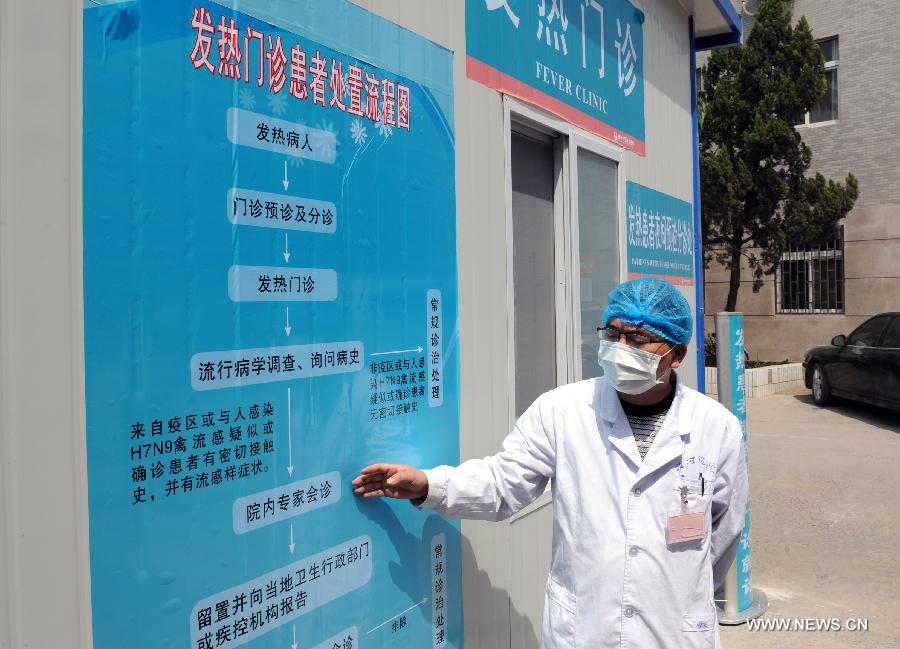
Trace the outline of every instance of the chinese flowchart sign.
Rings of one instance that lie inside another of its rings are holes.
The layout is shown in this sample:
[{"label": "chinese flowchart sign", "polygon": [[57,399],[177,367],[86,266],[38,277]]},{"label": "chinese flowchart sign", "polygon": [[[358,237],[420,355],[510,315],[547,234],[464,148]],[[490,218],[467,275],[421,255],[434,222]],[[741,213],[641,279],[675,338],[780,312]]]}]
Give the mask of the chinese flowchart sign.
[{"label": "chinese flowchart sign", "polygon": [[342,0],[243,0],[232,3],[135,0],[84,9],[84,276],[86,383],[93,634],[96,649],[180,647],[195,649],[265,648],[320,649],[463,647],[459,527],[400,501],[359,501],[349,483],[364,464],[387,460],[427,467],[458,462],[459,416],[452,53]]},{"label": "chinese flowchart sign", "polygon": [[627,180],[626,187],[627,219],[626,224],[629,279],[647,275],[659,277],[679,286],[694,286],[694,230],[692,204]]},{"label": "chinese flowchart sign", "polygon": [[467,74],[473,80],[539,106],[584,129],[641,155],[645,155],[643,13],[626,0],[580,0],[576,2],[561,0],[466,0]]}]

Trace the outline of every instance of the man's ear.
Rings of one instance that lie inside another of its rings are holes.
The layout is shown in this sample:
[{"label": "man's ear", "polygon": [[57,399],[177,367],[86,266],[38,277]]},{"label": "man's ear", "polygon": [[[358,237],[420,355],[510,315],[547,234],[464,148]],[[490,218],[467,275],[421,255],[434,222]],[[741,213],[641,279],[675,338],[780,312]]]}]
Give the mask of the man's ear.
[{"label": "man's ear", "polygon": [[670,368],[677,369],[685,358],[687,354],[688,350],[687,345],[683,344],[678,344],[672,352],[673,359]]}]

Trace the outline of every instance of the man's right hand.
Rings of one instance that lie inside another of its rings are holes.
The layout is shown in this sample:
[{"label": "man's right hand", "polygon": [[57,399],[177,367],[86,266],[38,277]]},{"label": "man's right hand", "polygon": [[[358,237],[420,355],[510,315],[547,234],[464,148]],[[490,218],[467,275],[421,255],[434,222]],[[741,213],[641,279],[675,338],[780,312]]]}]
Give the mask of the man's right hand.
[{"label": "man's right hand", "polygon": [[401,499],[418,499],[425,498],[428,493],[428,480],[426,475],[423,471],[407,465],[382,463],[370,465],[362,469],[359,476],[352,481],[354,488],[354,493],[365,498],[387,497]]}]

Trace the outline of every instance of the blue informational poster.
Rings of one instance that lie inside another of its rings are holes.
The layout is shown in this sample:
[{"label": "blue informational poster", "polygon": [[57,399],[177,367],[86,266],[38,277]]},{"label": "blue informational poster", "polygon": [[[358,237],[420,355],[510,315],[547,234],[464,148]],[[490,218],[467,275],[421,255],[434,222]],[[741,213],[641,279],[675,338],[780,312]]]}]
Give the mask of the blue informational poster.
[{"label": "blue informational poster", "polygon": [[84,7],[84,285],[87,433],[93,638],[96,649],[233,648],[345,649],[463,647],[459,526],[401,501],[363,501],[353,495],[350,482],[363,465],[384,460],[426,467],[459,461],[459,402],[452,53],[343,0],[242,0],[233,3],[133,0]]},{"label": "blue informational poster", "polygon": [[626,0],[466,0],[467,75],[473,80],[541,107],[586,130],[640,155],[645,155],[644,66],[644,13]]},{"label": "blue informational poster", "polygon": [[694,226],[692,204],[631,181],[626,181],[628,278],[648,276],[659,277],[679,286],[694,286]]}]

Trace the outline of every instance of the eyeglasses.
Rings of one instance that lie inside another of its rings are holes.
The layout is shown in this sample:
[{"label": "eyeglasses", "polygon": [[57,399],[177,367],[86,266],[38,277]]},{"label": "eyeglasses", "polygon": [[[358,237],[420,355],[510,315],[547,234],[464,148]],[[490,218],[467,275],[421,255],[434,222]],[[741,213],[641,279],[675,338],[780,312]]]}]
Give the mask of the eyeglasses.
[{"label": "eyeglasses", "polygon": [[627,331],[614,326],[597,327],[598,332],[601,337],[611,341],[616,342],[624,335],[628,344],[641,346],[656,343],[661,343],[666,341],[653,336],[644,331],[638,330],[633,330]]}]

